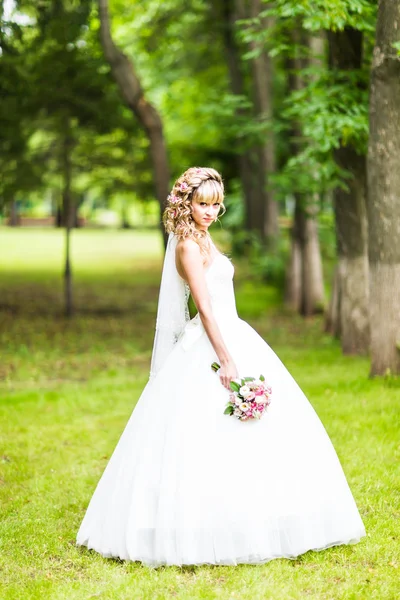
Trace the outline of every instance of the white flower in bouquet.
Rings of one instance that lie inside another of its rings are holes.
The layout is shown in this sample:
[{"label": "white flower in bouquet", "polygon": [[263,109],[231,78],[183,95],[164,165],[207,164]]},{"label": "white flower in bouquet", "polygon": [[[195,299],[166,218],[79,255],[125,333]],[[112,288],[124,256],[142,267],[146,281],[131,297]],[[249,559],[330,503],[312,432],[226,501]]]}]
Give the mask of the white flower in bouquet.
[{"label": "white flower in bouquet", "polygon": [[254,393],[247,385],[240,387],[240,392],[239,392],[243,397],[246,400],[250,400],[254,399]]},{"label": "white flower in bouquet", "polygon": [[[251,377],[236,378],[231,381],[229,399],[224,411],[225,415],[233,416],[241,421],[246,421],[250,419],[254,419],[259,420],[266,411],[271,402],[272,389],[265,381],[265,377],[261,374],[258,379]],[[214,372],[218,372],[220,366],[216,361],[210,366]]]},{"label": "white flower in bouquet", "polygon": [[251,394],[251,391],[248,385],[244,385],[240,388],[239,393],[245,398],[250,392]]}]

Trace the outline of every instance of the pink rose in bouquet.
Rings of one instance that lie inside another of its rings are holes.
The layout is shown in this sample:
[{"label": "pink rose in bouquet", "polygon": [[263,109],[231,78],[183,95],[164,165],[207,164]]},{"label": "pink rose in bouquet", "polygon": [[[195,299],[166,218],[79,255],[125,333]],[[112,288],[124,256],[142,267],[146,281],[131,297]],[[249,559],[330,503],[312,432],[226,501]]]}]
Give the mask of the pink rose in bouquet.
[{"label": "pink rose in bouquet", "polygon": [[[266,412],[271,402],[272,388],[266,384],[264,375],[260,375],[258,379],[251,377],[247,377],[241,378],[231,381],[230,386],[232,391],[230,392],[229,399],[224,414],[232,416],[242,421],[246,421],[252,419],[260,419]],[[215,362],[210,366],[215,372],[219,370],[220,365]]]}]

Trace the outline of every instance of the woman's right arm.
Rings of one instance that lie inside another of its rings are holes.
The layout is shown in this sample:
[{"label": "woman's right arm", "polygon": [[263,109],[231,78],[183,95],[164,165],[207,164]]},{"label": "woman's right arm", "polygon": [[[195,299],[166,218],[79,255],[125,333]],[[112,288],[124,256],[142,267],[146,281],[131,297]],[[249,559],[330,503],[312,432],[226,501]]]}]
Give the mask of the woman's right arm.
[{"label": "woman's right arm", "polygon": [[188,239],[178,243],[176,251],[176,260],[178,272],[186,280],[189,285],[192,297],[207,335],[216,353],[221,366],[219,374],[222,385],[230,390],[230,381],[238,377],[237,368],[225,344],[215,318],[213,314],[209,295],[207,287],[202,255],[198,244],[192,240]]}]

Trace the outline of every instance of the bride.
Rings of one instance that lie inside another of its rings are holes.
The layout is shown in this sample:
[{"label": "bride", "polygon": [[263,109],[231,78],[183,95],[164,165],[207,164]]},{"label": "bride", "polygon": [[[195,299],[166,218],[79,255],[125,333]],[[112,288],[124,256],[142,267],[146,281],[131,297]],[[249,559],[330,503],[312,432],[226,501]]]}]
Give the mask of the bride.
[{"label": "bride", "polygon": [[[364,527],[335,451],[325,430],[314,410],[292,377],[267,343],[237,314],[232,280],[234,268],[229,259],[217,250],[207,230],[223,209],[224,190],[220,174],[212,168],[190,168],[175,182],[164,213],[164,223],[169,236],[162,276],[150,377],[92,497],[77,535],[77,544],[93,549],[103,556],[141,562],[148,566],[199,564],[235,565],[241,563],[260,564],[279,557],[293,558],[309,550],[321,550],[335,545],[357,543],[365,534]],[[224,413],[230,382],[236,378],[261,374],[272,389],[272,402],[262,419],[242,421]],[[190,321],[187,306],[190,292],[199,312]],[[212,362],[219,362],[220,368],[216,374],[211,368]]]}]

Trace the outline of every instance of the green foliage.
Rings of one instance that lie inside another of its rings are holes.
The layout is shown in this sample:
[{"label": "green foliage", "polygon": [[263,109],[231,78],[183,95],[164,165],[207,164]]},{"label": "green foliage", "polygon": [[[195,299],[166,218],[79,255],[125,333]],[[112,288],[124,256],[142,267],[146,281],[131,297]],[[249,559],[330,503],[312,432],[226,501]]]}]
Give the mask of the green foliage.
[{"label": "green foliage", "polygon": [[[333,153],[340,145],[350,145],[365,155],[368,137],[368,99],[369,71],[376,15],[376,3],[372,0],[280,0],[265,3],[259,17],[238,22],[235,40],[241,57],[239,68],[244,84],[241,94],[232,94],[224,37],[227,26],[224,2],[211,3],[204,0],[187,0],[184,9],[178,0],[110,1],[114,39],[133,62],[147,95],[162,115],[173,178],[192,164],[213,166],[222,171],[226,183],[228,212],[224,225],[233,231],[236,252],[248,245],[247,234],[243,234],[245,209],[236,159],[241,152],[251,155],[271,135],[275,137],[277,173],[269,179],[279,201],[283,202],[294,195],[323,197],[338,186],[346,187],[348,173],[336,164]],[[153,195],[153,180],[148,141],[128,109],[123,106],[98,40],[99,22],[95,5],[85,0],[63,3],[56,0],[19,0],[18,6],[31,17],[30,25],[9,24],[2,32],[2,54],[0,58],[0,91],[4,94],[6,110],[0,117],[0,127],[7,133],[0,143],[0,198],[8,201],[23,191],[52,189],[59,195],[61,180],[61,154],[66,135],[72,138],[73,190],[76,196],[86,194],[105,203],[128,202],[132,197],[149,201]],[[353,26],[364,33],[363,63],[361,70],[341,72],[328,69],[326,42],[321,57],[314,56],[309,43],[310,36],[338,30]],[[274,57],[272,118],[257,112],[253,99],[252,59],[265,49]],[[285,248],[277,256],[260,258],[257,269],[273,280],[282,281]],[[293,90],[291,79],[296,75],[303,81],[300,89]]]},{"label": "green foliage", "polygon": [[373,0],[277,0],[274,7],[269,13],[284,19],[300,19],[304,28],[311,31],[328,30],[336,31],[342,30],[346,27],[351,27],[363,31],[371,32],[374,31],[374,21],[376,17],[377,3]]},{"label": "green foliage", "polygon": [[250,261],[252,272],[257,276],[262,278],[263,280],[271,285],[275,285],[280,290],[284,289],[286,271],[289,255],[289,239],[284,230],[273,252],[265,249],[258,241],[253,245],[250,257]]},{"label": "green foliage", "polygon": [[397,51],[400,56],[400,42],[395,42],[394,41],[393,46]]},{"label": "green foliage", "polygon": [[[229,230],[234,235],[235,239],[238,234],[240,238],[240,232],[243,228],[245,213],[243,198],[241,190],[239,186],[239,182],[236,180],[229,186],[228,193],[224,201],[226,212],[223,217],[223,225],[224,229]],[[235,242],[235,248],[237,245]]]},{"label": "green foliage", "polygon": [[294,91],[286,101],[282,113],[282,119],[287,122],[286,129],[290,131],[290,123],[297,122],[302,124],[302,139],[297,153],[289,156],[284,166],[273,179],[281,197],[286,197],[289,193],[310,194],[323,194],[338,187],[347,188],[346,181],[348,174],[346,170],[340,168],[334,160],[333,151],[341,146],[352,145],[361,156],[367,152],[368,132],[368,92],[365,71],[343,73],[324,70],[317,76],[315,69],[307,69],[302,72],[305,83],[304,88]]},{"label": "green foliage", "polygon": [[[11,199],[22,190],[36,190],[45,187],[59,190],[63,171],[63,156],[66,140],[68,141],[73,174],[73,191],[77,194],[90,191],[108,198],[119,192],[131,193],[133,189],[144,198],[151,198],[153,189],[147,140],[130,113],[123,105],[100,46],[98,36],[98,21],[91,15],[91,2],[60,3],[54,0],[48,0],[38,4],[29,0],[20,0],[19,8],[31,16],[30,26],[17,26],[5,36],[6,48],[15,47],[18,51],[9,56],[6,52],[0,58],[0,83],[10,80],[14,85],[9,90],[10,102],[17,105],[18,110],[10,109],[9,116],[15,121],[14,132],[7,133],[7,140],[18,140],[16,125],[24,132],[23,147],[0,147],[0,169],[4,163],[3,172],[18,164],[0,184],[0,196]],[[1,69],[8,70],[8,79],[1,75]],[[37,178],[27,176],[28,167]]]},{"label": "green foliage", "polygon": [[[360,154],[365,155],[367,148],[369,127],[368,122],[368,102],[369,74],[376,17],[376,3],[371,0],[278,0],[274,3],[265,3],[265,8],[257,19],[245,19],[240,22],[242,40],[247,43],[258,42],[258,53],[263,47],[273,56],[278,70],[286,70],[287,78],[286,91],[279,108],[279,116],[275,115],[275,124],[272,128],[282,151],[279,170],[271,180],[278,196],[282,200],[292,194],[308,195],[324,194],[338,187],[347,188],[346,180],[349,175],[347,171],[338,167],[334,159],[333,151],[341,146],[351,145]],[[323,35],[323,31],[340,31],[347,27],[363,32],[363,63],[361,69],[341,71],[329,68],[327,42],[323,43],[322,55],[317,56],[310,43],[310,37]],[[290,81],[295,77],[302,83],[291,89]],[[265,17],[272,19],[266,28]]]},{"label": "green foliage", "polygon": [[327,213],[327,212],[320,215],[318,220],[319,238],[321,253],[324,262],[333,262],[336,258],[336,244],[335,225],[333,213]]},{"label": "green foliage", "polygon": [[289,233],[285,227],[281,231],[281,235],[274,249],[270,251],[260,239],[259,235],[255,232],[249,232],[242,228],[232,236],[232,251],[235,256],[245,256],[247,261],[248,266],[253,276],[271,285],[282,291],[284,287],[286,270],[289,254]]},{"label": "green foliage", "polygon": [[231,131],[233,117],[238,99],[228,95],[229,85],[227,70],[223,54],[223,49],[220,28],[222,24],[213,17],[213,8],[204,0],[189,0],[184,9],[178,0],[163,2],[152,0],[128,4],[121,0],[114,0],[111,4],[115,39],[119,45],[133,61],[148,96],[162,114],[168,146],[173,178],[191,165],[209,165],[221,169],[232,154],[234,135]]},{"label": "green foliage", "polygon": [[235,392],[239,392],[240,388],[240,386],[236,381],[232,381],[230,384],[231,389]]},{"label": "green foliage", "polygon": [[28,158],[28,145],[33,129],[28,117],[29,109],[30,70],[23,52],[23,45],[22,28],[16,23],[6,22],[1,18],[0,29],[0,92],[1,100],[0,123],[0,207],[5,203],[11,200],[17,191],[22,191],[36,187],[40,185],[40,177],[38,164]]}]

